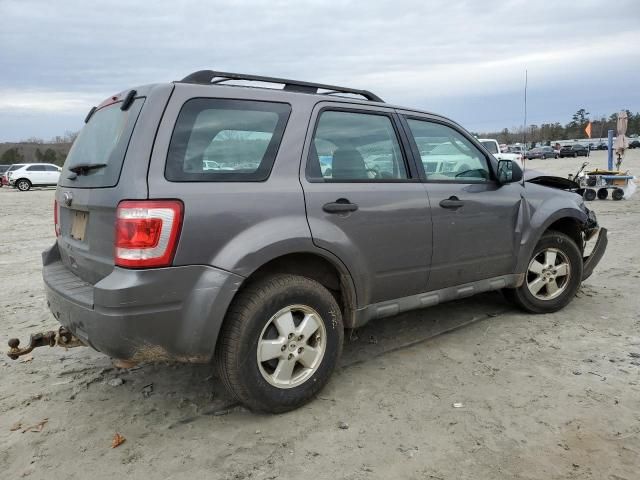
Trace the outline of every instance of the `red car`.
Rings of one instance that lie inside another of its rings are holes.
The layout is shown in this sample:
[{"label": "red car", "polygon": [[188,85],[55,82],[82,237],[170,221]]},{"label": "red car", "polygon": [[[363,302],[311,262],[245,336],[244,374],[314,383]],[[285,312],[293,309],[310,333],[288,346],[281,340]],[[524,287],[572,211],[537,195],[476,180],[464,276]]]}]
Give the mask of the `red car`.
[{"label": "red car", "polygon": [[8,185],[8,180],[6,176],[6,172],[10,169],[10,165],[0,165],[0,187],[5,186],[3,185]]}]

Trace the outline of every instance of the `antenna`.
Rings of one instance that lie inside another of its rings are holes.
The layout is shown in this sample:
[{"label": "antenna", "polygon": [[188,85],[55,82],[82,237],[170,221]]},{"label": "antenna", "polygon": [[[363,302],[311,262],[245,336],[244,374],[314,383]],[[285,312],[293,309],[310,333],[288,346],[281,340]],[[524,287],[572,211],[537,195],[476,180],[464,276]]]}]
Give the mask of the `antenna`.
[{"label": "antenna", "polygon": [[526,143],[527,121],[527,97],[528,75],[528,70],[525,70],[525,75],[524,96],[524,125],[523,140],[525,151],[526,149]]},{"label": "antenna", "polygon": [[527,145],[526,141],[527,123],[527,97],[528,75],[528,71],[529,70],[525,69],[525,74],[524,97],[524,115],[523,138],[523,173],[522,182],[523,188],[525,185],[525,178],[524,174],[526,162],[526,155]]}]

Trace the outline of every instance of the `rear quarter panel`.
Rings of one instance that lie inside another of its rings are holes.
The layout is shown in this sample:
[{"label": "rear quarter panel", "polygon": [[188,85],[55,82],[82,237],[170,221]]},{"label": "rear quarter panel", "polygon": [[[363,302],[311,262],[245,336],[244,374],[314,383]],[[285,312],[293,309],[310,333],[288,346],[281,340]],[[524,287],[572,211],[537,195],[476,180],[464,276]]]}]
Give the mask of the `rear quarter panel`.
[{"label": "rear quarter panel", "polygon": [[[246,277],[269,260],[288,253],[316,250],[312,243],[306,217],[303,193],[298,175],[302,148],[308,125],[309,114],[314,102],[305,99],[308,95],[291,95],[302,99],[290,102],[279,92],[251,88],[246,93],[236,87],[177,84],[162,120],[153,150],[148,176],[149,198],[176,198],[184,201],[185,215],[179,243],[174,260],[175,265],[208,264]],[[259,182],[175,182],[166,180],[164,171],[172,131],[181,108],[190,98],[226,98],[268,101],[291,104],[291,113],[269,179]]]}]

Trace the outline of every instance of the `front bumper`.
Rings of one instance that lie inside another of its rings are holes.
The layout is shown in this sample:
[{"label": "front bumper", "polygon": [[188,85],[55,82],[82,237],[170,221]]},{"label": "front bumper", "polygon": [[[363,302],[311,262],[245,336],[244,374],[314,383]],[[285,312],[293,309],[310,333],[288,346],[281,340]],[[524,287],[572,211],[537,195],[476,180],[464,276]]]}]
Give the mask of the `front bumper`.
[{"label": "front bumper", "polygon": [[218,334],[227,308],[243,279],[237,275],[208,266],[198,265],[139,270],[132,270],[115,267],[111,274],[93,285],[83,281],[62,263],[57,245],[43,253],[43,274],[48,306],[56,319],[87,345],[114,358],[136,361],[159,361],[166,360],[199,363],[207,363],[213,356]]},{"label": "front bumper", "polygon": [[608,233],[606,228],[600,228],[597,240],[592,251],[591,251],[590,255],[584,258],[582,281],[583,281],[590,277],[593,271],[600,261],[605,253],[608,242],[607,233]]}]

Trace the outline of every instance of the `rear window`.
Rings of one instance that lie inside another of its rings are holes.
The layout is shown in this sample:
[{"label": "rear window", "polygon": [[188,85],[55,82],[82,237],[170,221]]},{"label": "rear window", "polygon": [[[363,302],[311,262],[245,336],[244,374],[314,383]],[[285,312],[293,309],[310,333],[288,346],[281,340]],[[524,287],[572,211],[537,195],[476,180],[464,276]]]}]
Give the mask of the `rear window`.
[{"label": "rear window", "polygon": [[[137,98],[125,112],[120,109],[122,102],[111,104],[96,111],[75,140],[65,161],[59,184],[69,187],[89,188],[114,187],[118,182],[122,166],[131,135],[145,98]],[[107,166],[100,168],[86,169],[81,175],[77,175],[73,181],[69,178],[74,176],[70,170],[81,165],[104,164]]]},{"label": "rear window", "polygon": [[288,104],[237,100],[196,98],[186,102],[180,112],[171,138],[165,170],[165,177],[170,181],[197,181],[201,182],[222,181],[262,181],[269,177],[291,109]]},{"label": "rear window", "polygon": [[499,153],[495,142],[489,141],[481,141],[482,144],[490,153],[495,154]]}]

